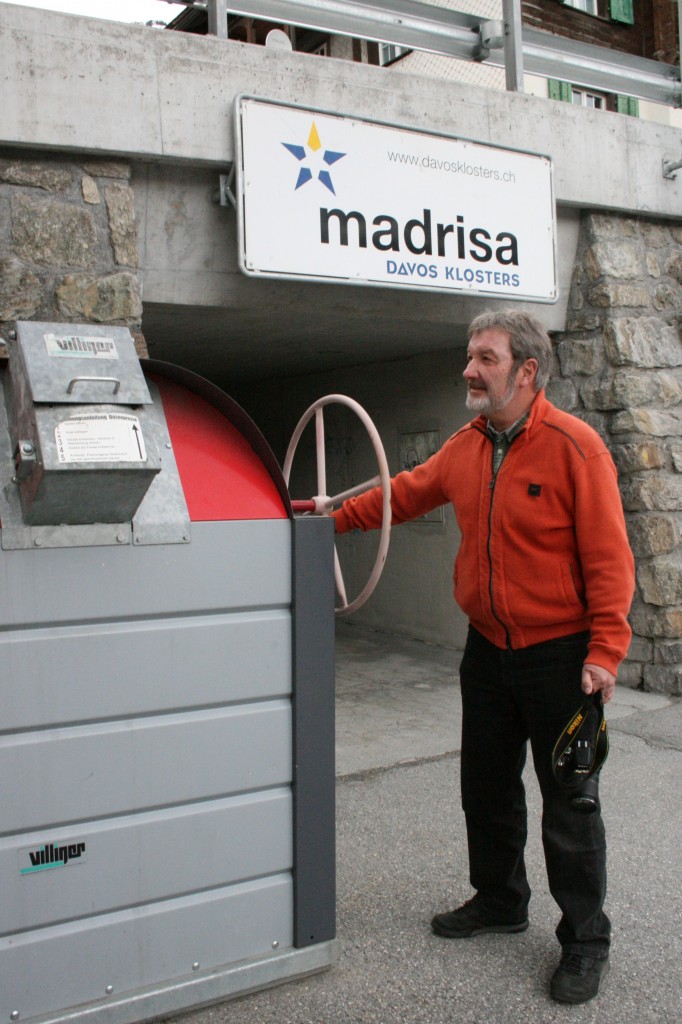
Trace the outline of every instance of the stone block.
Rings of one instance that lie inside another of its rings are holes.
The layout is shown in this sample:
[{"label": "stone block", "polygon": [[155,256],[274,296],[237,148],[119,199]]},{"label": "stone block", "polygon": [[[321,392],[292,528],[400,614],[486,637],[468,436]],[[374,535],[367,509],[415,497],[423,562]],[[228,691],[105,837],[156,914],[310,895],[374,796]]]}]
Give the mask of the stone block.
[{"label": "stone block", "polygon": [[571,378],[577,375],[593,375],[604,365],[604,353],[602,340],[599,336],[593,340],[584,339],[560,341],[556,349],[562,373],[566,378]]},{"label": "stone block", "polygon": [[650,665],[644,666],[643,683],[644,691],[649,692],[667,694],[678,696],[682,694],[682,665]]},{"label": "stone block", "polygon": [[654,290],[652,299],[652,303],[655,308],[660,311],[676,311],[682,307],[682,295],[678,286],[664,282],[657,285]]},{"label": "stone block", "polygon": [[134,197],[132,189],[127,186],[110,186],[105,189],[105,197],[109,218],[109,228],[115,259],[117,264],[129,267],[138,267],[137,238],[135,220]]},{"label": "stone block", "polygon": [[658,257],[652,253],[647,253],[645,256],[645,263],[648,274],[654,278],[660,278],[661,274],[661,270]]},{"label": "stone block", "polygon": [[611,452],[619,474],[624,475],[636,472],[662,468],[665,464],[665,451],[662,445],[652,442],[644,442],[639,444],[611,445]]},{"label": "stone block", "polygon": [[598,242],[588,248],[583,257],[583,264],[590,280],[595,281],[602,277],[610,277],[618,279],[635,279],[641,275],[641,262],[638,247],[632,242]]},{"label": "stone block", "polygon": [[643,676],[644,665],[638,662],[627,660],[620,665],[618,670],[617,679],[618,685],[626,687],[630,689],[637,690],[641,687]]},{"label": "stone block", "polygon": [[569,298],[569,309],[576,312],[580,310],[584,307],[584,298],[581,289],[575,285],[571,290]]},{"label": "stone block", "polygon": [[631,283],[624,284],[616,281],[605,281],[591,288],[588,293],[588,300],[591,305],[601,308],[624,307],[643,308],[650,307],[651,301],[648,290],[642,285]]},{"label": "stone block", "polygon": [[653,661],[654,655],[654,643],[649,637],[643,637],[633,634],[627,655],[628,661],[639,662],[649,662]]},{"label": "stone block", "polygon": [[130,165],[124,162],[109,160],[93,160],[83,164],[83,169],[88,173],[94,176],[129,180],[131,171]]},{"label": "stone block", "polygon": [[628,512],[652,511],[657,512],[676,511],[682,509],[682,477],[659,471],[638,475],[633,475],[620,480],[620,486],[624,509]]},{"label": "stone block", "polygon": [[675,279],[678,283],[682,284],[682,252],[676,251],[668,260],[665,266],[666,272]]},{"label": "stone block", "polygon": [[567,321],[567,330],[574,332],[590,332],[600,329],[602,322],[601,316],[597,313],[591,312],[578,312],[568,316]]},{"label": "stone block", "polygon": [[11,200],[12,222],[12,242],[15,254],[32,263],[53,267],[66,267],[89,268],[94,264],[94,250],[96,239],[94,222],[90,213],[80,207],[52,199],[44,199],[26,195],[16,195]]},{"label": "stone block", "polygon": [[0,180],[4,181],[9,184],[38,188],[50,192],[64,191],[72,182],[72,173],[49,163],[32,162],[19,160],[0,170]]},{"label": "stone block", "polygon": [[85,202],[91,205],[98,205],[101,201],[99,190],[96,183],[93,178],[88,175],[83,175],[81,183],[81,188],[84,201]]},{"label": "stone block", "polygon": [[657,664],[675,665],[682,664],[682,640],[678,639],[672,640],[656,640],[653,644],[653,662]]},{"label": "stone block", "polygon": [[565,411],[570,411],[574,409],[577,403],[578,392],[572,381],[563,379],[550,380],[546,388],[547,396],[551,402],[559,408]]},{"label": "stone block", "polygon": [[657,557],[649,561],[640,563],[637,568],[637,580],[641,596],[647,604],[659,606],[668,606],[682,604],[682,560],[679,555]]},{"label": "stone block", "polygon": [[640,223],[640,232],[646,246],[650,248],[662,248],[670,245],[671,237],[668,227],[664,224],[642,220]]},{"label": "stone block", "polygon": [[638,238],[640,231],[641,221],[637,218],[625,216],[620,216],[621,232],[625,237]]},{"label": "stone block", "polygon": [[626,516],[626,521],[629,539],[633,554],[638,558],[671,553],[680,543],[680,533],[676,522],[673,516],[653,512]]},{"label": "stone block", "polygon": [[615,408],[629,409],[651,405],[662,406],[666,408],[682,402],[682,375],[677,371],[660,371],[652,372],[628,370],[615,372],[611,384],[611,395]]},{"label": "stone block", "polygon": [[682,473],[682,445],[672,445],[670,450],[673,466],[676,472]]},{"label": "stone block", "polygon": [[56,289],[57,306],[64,316],[79,321],[139,323],[142,315],[142,305],[139,285],[136,277],[133,273],[120,272],[100,278],[84,275],[67,275]]},{"label": "stone block", "polygon": [[630,615],[630,620],[633,630],[639,634],[647,635],[653,638],[676,639],[682,635],[682,607],[673,608],[655,607],[639,603],[634,605]]},{"label": "stone block", "polygon": [[629,433],[646,434],[661,437],[675,437],[682,436],[682,411],[659,411],[639,408],[616,413],[612,418],[610,428],[613,434]]},{"label": "stone block", "polygon": [[614,240],[620,237],[622,229],[621,218],[610,214],[593,213],[587,215],[584,222],[588,237],[595,241],[604,240]]},{"label": "stone block", "polygon": [[607,357],[614,366],[632,365],[644,368],[659,368],[682,366],[682,349],[678,329],[655,317],[644,317],[634,318],[624,317],[611,320],[605,326],[604,338]]},{"label": "stone block", "polygon": [[43,285],[37,276],[19,261],[11,257],[0,258],[0,321],[10,321],[33,318],[38,310],[43,300]]}]

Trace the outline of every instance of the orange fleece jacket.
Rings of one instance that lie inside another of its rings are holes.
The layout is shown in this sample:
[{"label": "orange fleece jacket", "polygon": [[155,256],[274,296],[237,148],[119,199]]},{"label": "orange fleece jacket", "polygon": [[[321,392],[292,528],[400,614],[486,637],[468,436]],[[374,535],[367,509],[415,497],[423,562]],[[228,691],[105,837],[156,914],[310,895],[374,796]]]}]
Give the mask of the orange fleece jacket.
[{"label": "orange fleece jacket", "polygon": [[[591,636],[587,660],[615,674],[628,649],[631,633],[627,618],[634,590],[634,563],[627,537],[615,466],[600,436],[583,421],[554,407],[540,391],[535,400],[524,428],[512,443],[494,482],[492,478],[492,445],[484,417],[478,417],[452,436],[434,456],[411,472],[402,472],[392,479],[393,524],[412,520],[443,504],[452,503],[462,536],[454,567],[454,596],[474,627],[499,648],[519,648],[589,629]],[[347,501],[334,513],[337,533],[376,528],[381,524],[381,491],[377,488]]]}]

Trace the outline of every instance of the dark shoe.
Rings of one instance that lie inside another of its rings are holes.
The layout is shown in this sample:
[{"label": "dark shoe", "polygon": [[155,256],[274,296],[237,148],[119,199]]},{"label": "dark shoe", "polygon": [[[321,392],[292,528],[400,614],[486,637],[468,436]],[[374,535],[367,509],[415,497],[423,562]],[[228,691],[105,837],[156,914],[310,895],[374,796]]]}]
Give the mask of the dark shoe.
[{"label": "dark shoe", "polygon": [[465,938],[487,933],[513,933],[525,931],[528,927],[528,918],[515,922],[496,922],[481,914],[474,897],[463,905],[453,911],[439,914],[432,919],[431,925],[433,930],[437,935],[448,938]]},{"label": "dark shoe", "polygon": [[550,989],[550,994],[553,999],[563,1003],[578,1004],[588,1001],[597,995],[601,980],[608,973],[609,967],[608,957],[601,959],[592,958],[577,953],[563,954],[561,961],[551,980]]}]

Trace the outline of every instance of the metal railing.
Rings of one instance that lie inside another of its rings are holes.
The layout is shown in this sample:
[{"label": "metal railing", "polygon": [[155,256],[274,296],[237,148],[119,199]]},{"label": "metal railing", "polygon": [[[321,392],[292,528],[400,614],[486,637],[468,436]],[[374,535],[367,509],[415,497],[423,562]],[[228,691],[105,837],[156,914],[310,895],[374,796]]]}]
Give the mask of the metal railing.
[{"label": "metal railing", "polygon": [[[368,4],[350,0],[166,0],[170,3],[207,11],[209,33],[226,39],[228,13],[344,36],[391,44],[505,68],[507,90],[523,91],[523,72],[550,78],[557,78],[577,86],[631,96],[671,106],[682,107],[682,89],[679,66],[639,57],[528,28],[521,24],[521,0],[502,0],[503,20],[492,20],[414,0],[372,0]],[[678,0],[678,17],[682,9],[682,0]]]}]

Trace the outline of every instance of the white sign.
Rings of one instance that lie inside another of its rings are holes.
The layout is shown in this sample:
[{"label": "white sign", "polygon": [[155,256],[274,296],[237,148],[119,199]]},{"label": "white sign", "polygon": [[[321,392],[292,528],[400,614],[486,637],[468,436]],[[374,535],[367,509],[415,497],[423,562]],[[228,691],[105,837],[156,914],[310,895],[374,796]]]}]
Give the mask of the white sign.
[{"label": "white sign", "polygon": [[44,338],[49,357],[69,357],[119,359],[114,339],[104,337],[71,335],[58,336],[54,334],[45,334]]},{"label": "white sign", "polygon": [[94,413],[75,416],[59,423],[55,429],[55,436],[59,463],[103,462],[108,463],[131,462],[145,462],[147,457],[139,419],[133,415],[113,413]]},{"label": "white sign", "polygon": [[557,299],[555,256],[555,215],[551,161],[545,157],[323,112],[241,97],[237,101],[240,268],[248,275],[297,278],[501,296],[551,302]]}]

